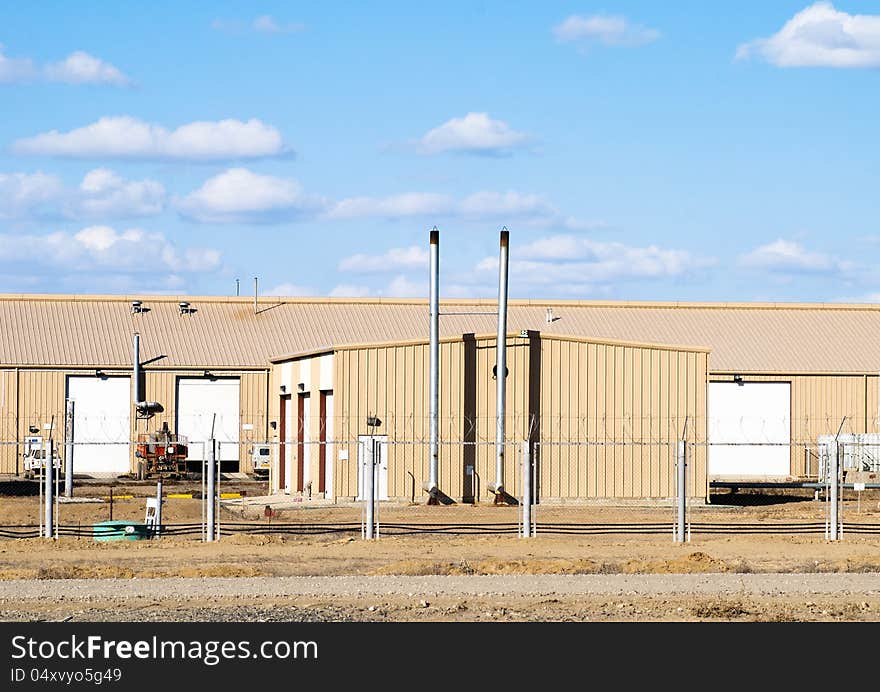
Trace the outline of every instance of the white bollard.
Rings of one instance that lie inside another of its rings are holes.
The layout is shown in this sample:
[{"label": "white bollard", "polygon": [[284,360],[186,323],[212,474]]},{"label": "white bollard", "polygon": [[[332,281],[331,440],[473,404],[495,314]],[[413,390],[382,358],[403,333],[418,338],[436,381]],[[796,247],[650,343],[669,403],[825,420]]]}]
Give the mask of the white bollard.
[{"label": "white bollard", "polygon": [[685,441],[679,441],[677,449],[677,515],[676,542],[684,543],[686,540],[686,500],[687,496],[686,479],[686,460],[687,454]]},{"label": "white bollard", "polygon": [[522,500],[523,504],[522,519],[522,538],[528,538],[532,537],[532,468],[530,444],[529,441],[524,441],[522,454],[523,462],[523,487]]},{"label": "white bollard", "polygon": [[53,538],[54,521],[53,519],[54,501],[54,468],[53,464],[54,448],[53,440],[50,438],[47,442],[46,446],[44,464],[44,478],[45,486],[44,499],[45,503],[44,524],[44,537],[49,538]]},{"label": "white bollard", "polygon": [[216,495],[216,463],[215,440],[212,438],[209,443],[209,448],[207,474],[206,503],[206,538],[207,542],[213,542],[215,539],[215,517]]}]

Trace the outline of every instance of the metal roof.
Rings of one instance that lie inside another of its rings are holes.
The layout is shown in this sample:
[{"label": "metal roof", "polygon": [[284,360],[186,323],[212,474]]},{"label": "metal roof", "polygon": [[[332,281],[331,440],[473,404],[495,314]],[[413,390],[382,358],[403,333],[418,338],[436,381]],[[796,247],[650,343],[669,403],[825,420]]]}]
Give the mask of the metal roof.
[{"label": "metal roof", "polygon": [[[0,366],[62,366],[129,367],[131,359],[133,332],[140,332],[142,360],[164,357],[153,362],[155,367],[266,368],[279,354],[308,352],[344,343],[372,343],[426,338],[429,329],[427,300],[296,298],[260,298],[256,315],[252,298],[169,296],[0,295]],[[550,334],[641,343],[709,347],[711,372],[835,372],[872,373],[880,369],[880,306],[831,304],[590,302],[530,300],[509,302],[509,330],[531,329]],[[491,333],[497,324],[494,315],[446,315],[441,318],[441,336],[456,336],[466,333]],[[441,313],[494,312],[495,300],[457,300],[441,302]],[[140,300],[147,312],[131,314],[131,300]],[[178,301],[187,301],[195,312],[179,314]],[[547,322],[547,308],[552,310],[553,322]]]}]

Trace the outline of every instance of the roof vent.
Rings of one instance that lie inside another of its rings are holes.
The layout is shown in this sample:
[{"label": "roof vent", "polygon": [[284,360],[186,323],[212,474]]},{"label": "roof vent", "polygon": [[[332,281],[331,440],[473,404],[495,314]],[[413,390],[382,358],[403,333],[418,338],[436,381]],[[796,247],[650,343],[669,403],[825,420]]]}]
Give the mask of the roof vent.
[{"label": "roof vent", "polygon": [[179,313],[182,315],[193,314],[196,310],[192,307],[190,303],[186,301],[182,301],[178,303],[179,309]]},{"label": "roof vent", "polygon": [[138,314],[144,312],[143,302],[139,300],[133,300],[131,304],[130,310],[132,314]]}]

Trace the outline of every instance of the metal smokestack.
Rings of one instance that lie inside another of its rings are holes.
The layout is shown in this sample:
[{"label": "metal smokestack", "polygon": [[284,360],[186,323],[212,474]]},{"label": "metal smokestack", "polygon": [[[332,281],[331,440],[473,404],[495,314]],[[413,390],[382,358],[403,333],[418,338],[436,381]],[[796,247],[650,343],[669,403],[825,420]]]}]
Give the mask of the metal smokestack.
[{"label": "metal smokestack", "polygon": [[435,227],[430,233],[430,294],[429,298],[430,322],[430,383],[429,398],[430,452],[429,481],[425,488],[428,493],[434,493],[438,488],[439,464],[439,232]]},{"label": "metal smokestack", "polygon": [[499,280],[496,370],[497,398],[496,405],[497,415],[496,438],[496,472],[495,483],[491,488],[498,496],[504,491],[505,431],[506,401],[506,355],[508,292],[508,258],[509,232],[505,227],[500,234]]},{"label": "metal smokestack", "polygon": [[144,400],[140,391],[141,371],[140,348],[140,338],[137,332],[133,335],[133,377],[134,381],[133,385],[134,403],[135,407]]}]

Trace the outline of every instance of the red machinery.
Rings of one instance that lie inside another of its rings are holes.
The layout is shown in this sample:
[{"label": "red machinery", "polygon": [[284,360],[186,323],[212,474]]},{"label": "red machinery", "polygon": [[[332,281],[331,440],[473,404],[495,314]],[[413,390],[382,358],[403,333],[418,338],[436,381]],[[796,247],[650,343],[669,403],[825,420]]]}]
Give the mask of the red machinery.
[{"label": "red machinery", "polygon": [[139,434],[136,453],[136,457],[143,459],[145,464],[143,473],[144,477],[159,475],[184,476],[186,472],[186,464],[188,453],[188,439],[184,436],[169,431],[167,422],[164,422],[161,430],[154,432]]}]

